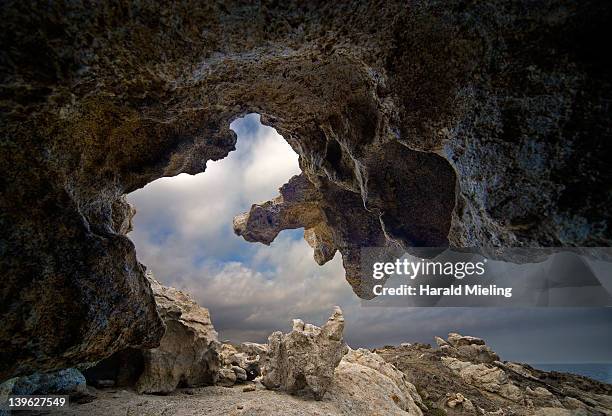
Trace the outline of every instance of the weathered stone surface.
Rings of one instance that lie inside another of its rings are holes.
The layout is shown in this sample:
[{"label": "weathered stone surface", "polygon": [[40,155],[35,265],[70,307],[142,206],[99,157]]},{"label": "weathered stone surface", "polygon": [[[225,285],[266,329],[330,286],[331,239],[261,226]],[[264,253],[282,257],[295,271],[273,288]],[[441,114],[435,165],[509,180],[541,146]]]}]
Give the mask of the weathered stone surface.
[{"label": "weathered stone surface", "polygon": [[[444,362],[446,357],[437,349],[425,344],[414,343],[410,346],[378,348],[376,353],[361,349],[346,353],[334,371],[334,375],[323,401],[312,400],[312,393],[304,390],[295,395],[259,388],[258,381],[239,388],[226,388],[219,386],[180,390],[184,394],[140,396],[130,391],[100,390],[96,402],[65,409],[58,414],[67,415],[105,416],[109,414],[132,414],[135,408],[139,414],[166,416],[169,410],[178,414],[235,415],[264,415],[277,414],[297,416],[316,415],[405,415],[436,414],[498,416],[502,415],[530,416],[553,415],[596,416],[612,414],[612,385],[575,375],[541,371],[524,364],[519,365],[527,372],[522,376],[516,369],[518,364],[496,362],[492,365],[462,362],[456,368],[477,366],[484,384],[479,384],[473,376],[464,378]],[[506,383],[506,379],[524,394],[521,399],[503,397],[495,388]],[[227,372],[230,387],[235,383],[236,373],[230,368],[222,368],[220,372]],[[505,371],[507,379],[497,371]],[[242,350],[242,344],[233,350]]]},{"label": "weathered stone surface", "polygon": [[199,386],[216,383],[220,362],[219,356],[217,351],[218,347],[217,333],[213,327],[208,310],[200,306],[188,295],[173,288],[163,286],[153,278],[151,274],[147,272],[159,311],[167,328],[158,348],[143,350],[144,364],[144,370],[137,383],[136,387],[139,393],[169,393],[173,391],[180,385],[186,387]]},{"label": "weathered stone surface", "polygon": [[14,378],[7,381],[1,385],[0,390],[5,393],[13,395],[66,395],[74,393],[84,393],[86,390],[86,380],[82,373],[77,369],[71,368],[49,373],[35,373],[29,376]]},{"label": "weathered stone surface", "polygon": [[268,351],[268,344],[262,344],[251,342],[244,342],[239,345],[238,349],[243,353],[246,354],[249,359],[257,359],[258,355],[260,357]]},{"label": "weathered stone surface", "polygon": [[347,347],[343,340],[342,335],[344,328],[344,318],[339,307],[336,307],[333,314],[321,328],[305,323],[298,319],[294,319],[292,332],[285,334],[274,332],[268,339],[268,351],[262,361],[263,384],[269,389],[280,388],[292,394],[307,387],[313,392],[315,399],[321,400],[333,379],[334,371],[347,351]]},{"label": "weathered stone surface", "polygon": [[243,382],[247,381],[247,375],[246,370],[239,366],[232,366],[231,368],[234,372],[236,376],[236,381],[239,382]]},{"label": "weathered stone surface", "polygon": [[476,337],[463,335],[456,333],[449,333],[447,338],[447,342],[451,345],[457,348],[457,347],[473,345],[485,345],[484,340]]},{"label": "weathered stone surface", "polygon": [[449,394],[446,400],[445,405],[453,409],[460,407],[461,409],[469,414],[475,412],[475,408],[471,401],[460,393],[453,394]]},{"label": "weathered stone surface", "polygon": [[555,408],[561,409],[559,414],[591,415],[612,414],[612,385],[576,375],[542,371],[525,364],[496,361],[492,363],[471,362],[454,356],[456,349],[444,340],[440,339],[442,346],[437,348],[422,344],[414,344],[410,347],[395,347],[387,346],[376,350],[378,354],[405,374],[407,380],[414,385],[429,408],[428,414],[445,413],[451,415],[506,415],[539,416]]},{"label": "weathered stone surface", "polygon": [[218,373],[218,377],[217,384],[221,386],[227,387],[231,387],[236,383],[237,379],[236,372],[231,368],[221,368]]},{"label": "weathered stone surface", "polygon": [[450,357],[442,357],[442,362],[448,367],[455,372],[467,383],[489,392],[498,394],[503,397],[516,402],[520,401],[523,397],[521,390],[515,385],[511,381],[503,370],[499,368],[485,364],[475,364]]},{"label": "weathered stone surface", "polygon": [[9,396],[56,395],[69,396],[69,401],[72,405],[88,403],[94,400],[97,396],[88,391],[85,378],[79,370],[72,368],[48,373],[35,373],[28,376],[18,377],[7,380],[0,384],[0,412],[0,416],[10,416],[11,414],[24,413],[9,410],[5,408]]},{"label": "weathered stone surface", "polygon": [[447,346],[449,346],[449,343],[441,337],[435,336],[434,339],[438,347]]},{"label": "weathered stone surface", "polygon": [[446,341],[439,337],[434,337],[436,343],[440,349],[445,354],[449,356],[476,363],[492,363],[498,361],[499,357],[490,347],[485,344],[484,340],[475,337],[462,335],[457,333],[449,333]]},{"label": "weathered stone surface", "polygon": [[269,245],[283,229],[304,228],[304,238],[314,250],[314,259],[320,266],[333,258],[339,245],[334,242],[332,231],[327,225],[322,196],[304,174],[295,176],[279,189],[280,195],[274,199],[261,204],[254,204],[249,212],[236,216],[233,223],[235,233],[252,242],[261,242]]},{"label": "weathered stone surface", "polygon": [[236,347],[230,344],[222,344],[218,350],[221,363],[224,367],[233,369],[236,374],[236,381],[250,381],[261,375],[260,358],[267,350],[267,345],[248,342]]},{"label": "weathered stone surface", "polygon": [[0,365],[0,378],[96,361],[128,346],[154,347],[164,332],[145,275],[125,234],[132,213],[122,196],[160,177],[204,171],[207,161],[224,158],[236,143],[228,122],[248,112],[260,112],[263,122],[276,128],[299,154],[303,173],[319,195],[324,219],[306,233],[321,264],[337,249],[342,254],[348,280],[363,297],[358,248],[365,246],[453,245],[476,247],[493,252],[503,246],[610,246],[611,126],[608,104],[612,92],[610,68],[603,41],[612,37],[610,2],[526,1],[466,1],[325,3],[277,2],[266,4],[143,1],[135,2],[49,2],[3,1],[0,11],[4,31],[0,34],[1,118],[0,273],[4,278],[0,302],[0,346],[5,358]]},{"label": "weathered stone surface", "polygon": [[365,349],[350,350],[342,359],[334,375],[334,381],[329,393],[332,401],[336,393],[350,396],[361,408],[359,414],[397,414],[403,411],[411,415],[422,415],[421,408],[426,409],[414,385],[408,382],[405,375],[378,355]]}]

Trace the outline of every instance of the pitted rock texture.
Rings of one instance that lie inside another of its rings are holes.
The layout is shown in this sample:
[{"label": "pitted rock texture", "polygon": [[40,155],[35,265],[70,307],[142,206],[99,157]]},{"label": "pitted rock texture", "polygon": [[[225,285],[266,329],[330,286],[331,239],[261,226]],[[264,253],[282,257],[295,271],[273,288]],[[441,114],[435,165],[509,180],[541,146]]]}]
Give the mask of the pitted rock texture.
[{"label": "pitted rock texture", "polygon": [[189,295],[170,287],[166,287],[157,282],[151,274],[147,274],[153,290],[160,314],[166,326],[166,331],[157,348],[143,350],[144,368],[136,384],[136,388],[139,393],[169,393],[174,391],[178,386],[189,387],[215,384],[221,362],[218,354],[219,345],[216,332],[212,324],[208,310],[198,305]]},{"label": "pitted rock texture", "polygon": [[362,407],[360,414],[401,414],[405,412],[410,415],[423,415],[421,409],[428,410],[414,385],[408,382],[405,375],[391,364],[387,363],[382,357],[365,349],[351,350],[344,356],[335,372],[333,386],[329,394],[333,395],[336,390],[343,390],[348,391],[351,397],[362,397],[366,400],[356,400]]},{"label": "pitted rock texture", "polygon": [[93,8],[88,2],[41,2],[5,1],[0,7],[1,142],[0,270],[3,280],[0,304],[0,378],[96,361],[128,346],[154,347],[164,330],[132,243],[125,237],[132,211],[122,196],[160,177],[205,171],[206,161],[224,158],[234,147],[236,136],[228,129],[232,119],[250,112],[260,112],[263,122],[276,128],[299,155],[303,174],[319,195],[324,216],[307,234],[319,263],[329,259],[334,249],[341,252],[349,281],[360,295],[359,248],[365,246],[455,245],[481,247],[489,252],[503,246],[610,246],[611,173],[610,66],[605,40],[611,37],[611,4],[606,1],[493,1],[277,2],[251,3],[233,2],[100,1]]},{"label": "pitted rock texture", "polygon": [[497,394],[504,398],[508,399],[515,402],[520,402],[523,397],[521,390],[511,381],[503,370],[495,366],[484,364],[475,364],[468,361],[463,361],[450,357],[442,357],[442,363],[455,372],[467,383],[489,392]]},{"label": "pitted rock texture", "polygon": [[285,229],[304,228],[305,239],[314,250],[314,258],[320,266],[333,258],[336,252],[337,245],[333,241],[332,232],[326,223],[322,198],[320,194],[304,174],[292,177],[289,182],[280,188],[280,195],[274,199],[261,204],[254,204],[248,213],[236,216],[233,222],[234,232],[250,242],[260,242],[268,245],[275,239],[279,232]]},{"label": "pitted rock texture", "polygon": [[334,375],[334,371],[347,351],[347,345],[343,342],[344,318],[340,309],[336,307],[332,315],[325,324],[320,328],[297,319],[293,320],[293,330],[286,335],[278,331],[270,335],[268,339],[268,349],[261,362],[263,376],[262,381],[263,385],[271,389],[279,388],[290,393],[295,393],[308,387],[313,394],[316,400],[321,400],[332,382]]},{"label": "pitted rock texture", "polygon": [[446,354],[453,357],[477,363],[492,363],[499,360],[499,356],[488,346],[485,343],[482,339],[475,337],[463,335],[456,333],[449,333],[446,341],[438,337],[434,337],[439,348]]},{"label": "pitted rock texture", "polygon": [[238,350],[234,345],[225,343],[219,345],[217,349],[222,367],[219,373],[219,378],[217,382],[219,385],[230,386],[236,383],[251,381],[260,376],[261,372],[259,361],[260,357],[258,354],[254,356],[248,352],[254,351],[250,348],[260,344],[251,343],[247,350],[248,351]]}]

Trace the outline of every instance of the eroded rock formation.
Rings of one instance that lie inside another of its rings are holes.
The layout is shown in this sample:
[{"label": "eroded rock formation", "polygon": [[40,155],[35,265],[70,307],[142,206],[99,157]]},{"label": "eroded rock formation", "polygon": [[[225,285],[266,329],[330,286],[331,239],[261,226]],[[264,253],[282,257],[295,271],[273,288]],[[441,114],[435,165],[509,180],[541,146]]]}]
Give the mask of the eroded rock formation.
[{"label": "eroded rock formation", "polygon": [[217,334],[212,324],[208,310],[200,306],[187,294],[176,289],[164,286],[157,282],[151,274],[147,273],[160,314],[166,326],[166,331],[158,347],[151,349],[143,350],[144,366],[143,372],[135,385],[138,393],[169,393],[175,390],[179,385],[184,387],[210,385],[216,382],[220,365]]},{"label": "eroded rock formation", "polygon": [[267,351],[267,345],[247,342],[242,344],[237,348],[230,344],[222,344],[218,349],[221,363],[224,367],[220,372],[218,384],[227,386],[242,382],[251,381],[261,375],[261,371],[260,360]]},{"label": "eroded rock formation", "polygon": [[348,396],[356,397],[355,404],[355,414],[401,414],[405,412],[410,415],[422,415],[421,409],[427,410],[414,385],[408,382],[405,375],[392,365],[386,362],[381,356],[364,349],[351,350],[344,356],[335,372],[333,386],[330,392],[333,397],[334,391],[342,391],[344,396],[348,391]]},{"label": "eroded rock formation", "polygon": [[290,393],[295,393],[307,387],[311,390],[316,400],[321,400],[332,382],[335,370],[343,356],[347,351],[347,347],[343,340],[344,320],[341,309],[337,307],[324,326],[320,328],[311,324],[306,324],[298,319],[294,319],[292,331],[286,335],[278,331],[270,335],[268,339],[268,350],[265,354],[262,361],[262,383],[269,389],[279,388]]},{"label": "eroded rock formation", "polygon": [[[498,361],[497,355],[479,338],[450,333],[447,341],[436,336],[437,349],[423,343],[377,349],[376,353],[405,374],[407,381],[416,387],[424,403],[433,414],[443,412],[450,415],[489,415],[512,414],[524,416],[557,415],[590,415],[610,414],[612,410],[612,385],[575,375],[541,371],[525,364]],[[483,360],[482,354],[474,354],[470,347],[487,347],[487,357],[497,357],[495,361]]]},{"label": "eroded rock formation", "polygon": [[484,340],[475,337],[462,335],[455,333],[449,333],[446,341],[439,337],[435,337],[435,340],[439,348],[444,351],[444,353],[452,357],[463,359],[473,362],[482,363],[492,363],[499,360],[499,356],[488,346],[485,344]]},{"label": "eroded rock formation", "polygon": [[[96,361],[128,346],[155,347],[164,331],[132,243],[125,237],[132,211],[122,196],[162,176],[203,172],[207,161],[223,158],[234,148],[236,137],[229,129],[230,120],[249,112],[260,112],[263,122],[276,128],[299,155],[308,197],[319,206],[314,224],[299,216],[320,264],[336,250],[341,252],[349,281],[360,295],[359,248],[364,246],[443,245],[477,246],[492,251],[498,246],[610,245],[610,135],[609,98],[612,94],[610,68],[604,42],[611,37],[611,5],[605,1],[571,2],[489,1],[291,2],[252,3],[187,1],[179,3],[151,0],[136,2],[39,2],[3,1],[0,11],[1,140],[0,273],[3,279],[0,303],[0,378]],[[267,242],[281,228],[298,224],[279,222],[260,239]],[[301,207],[310,200],[297,199],[290,204]]]}]

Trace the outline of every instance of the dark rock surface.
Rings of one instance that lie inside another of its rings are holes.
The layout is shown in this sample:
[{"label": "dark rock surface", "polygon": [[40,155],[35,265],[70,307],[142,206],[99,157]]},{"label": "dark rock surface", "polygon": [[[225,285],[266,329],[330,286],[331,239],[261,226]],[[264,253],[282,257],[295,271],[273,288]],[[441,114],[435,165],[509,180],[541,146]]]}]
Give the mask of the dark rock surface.
[{"label": "dark rock surface", "polygon": [[86,380],[82,373],[78,370],[73,368],[69,368],[50,373],[35,373],[31,375],[17,378],[7,381],[3,388],[10,391],[10,394],[17,395],[62,395],[77,392],[84,392],[86,389]]},{"label": "dark rock surface", "polygon": [[131,348],[127,348],[116,352],[109,357],[84,370],[82,374],[86,377],[87,384],[97,387],[131,387],[135,385],[144,370],[144,359],[142,350]]},{"label": "dark rock surface", "polygon": [[126,233],[133,213],[122,196],[161,176],[204,172],[206,161],[224,158],[236,143],[228,123],[247,112],[257,112],[286,139],[299,155],[301,169],[323,203],[320,231],[309,233],[319,263],[329,259],[335,249],[341,252],[349,281],[360,294],[359,251],[360,246],[441,245],[479,246],[491,251],[500,246],[607,246],[611,244],[610,220],[611,184],[610,57],[611,7],[608,1],[507,1],[277,2],[250,5],[239,2],[101,1],[94,7],[85,2],[37,2],[3,1],[0,11],[3,28],[0,38],[1,114],[0,133],[0,272],[3,278],[0,299],[0,378],[96,361],[128,346],[155,347],[164,333],[152,293]]}]

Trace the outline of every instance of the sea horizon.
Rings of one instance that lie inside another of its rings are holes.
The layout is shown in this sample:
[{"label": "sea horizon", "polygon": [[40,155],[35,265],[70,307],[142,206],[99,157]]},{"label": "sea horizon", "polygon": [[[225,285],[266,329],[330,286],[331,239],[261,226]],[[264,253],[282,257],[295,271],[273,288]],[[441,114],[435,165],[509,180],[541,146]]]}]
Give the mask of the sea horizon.
[{"label": "sea horizon", "polygon": [[531,366],[540,370],[547,371],[554,371],[579,375],[591,378],[608,384],[612,384],[612,362],[584,362],[582,363],[527,363]]}]

